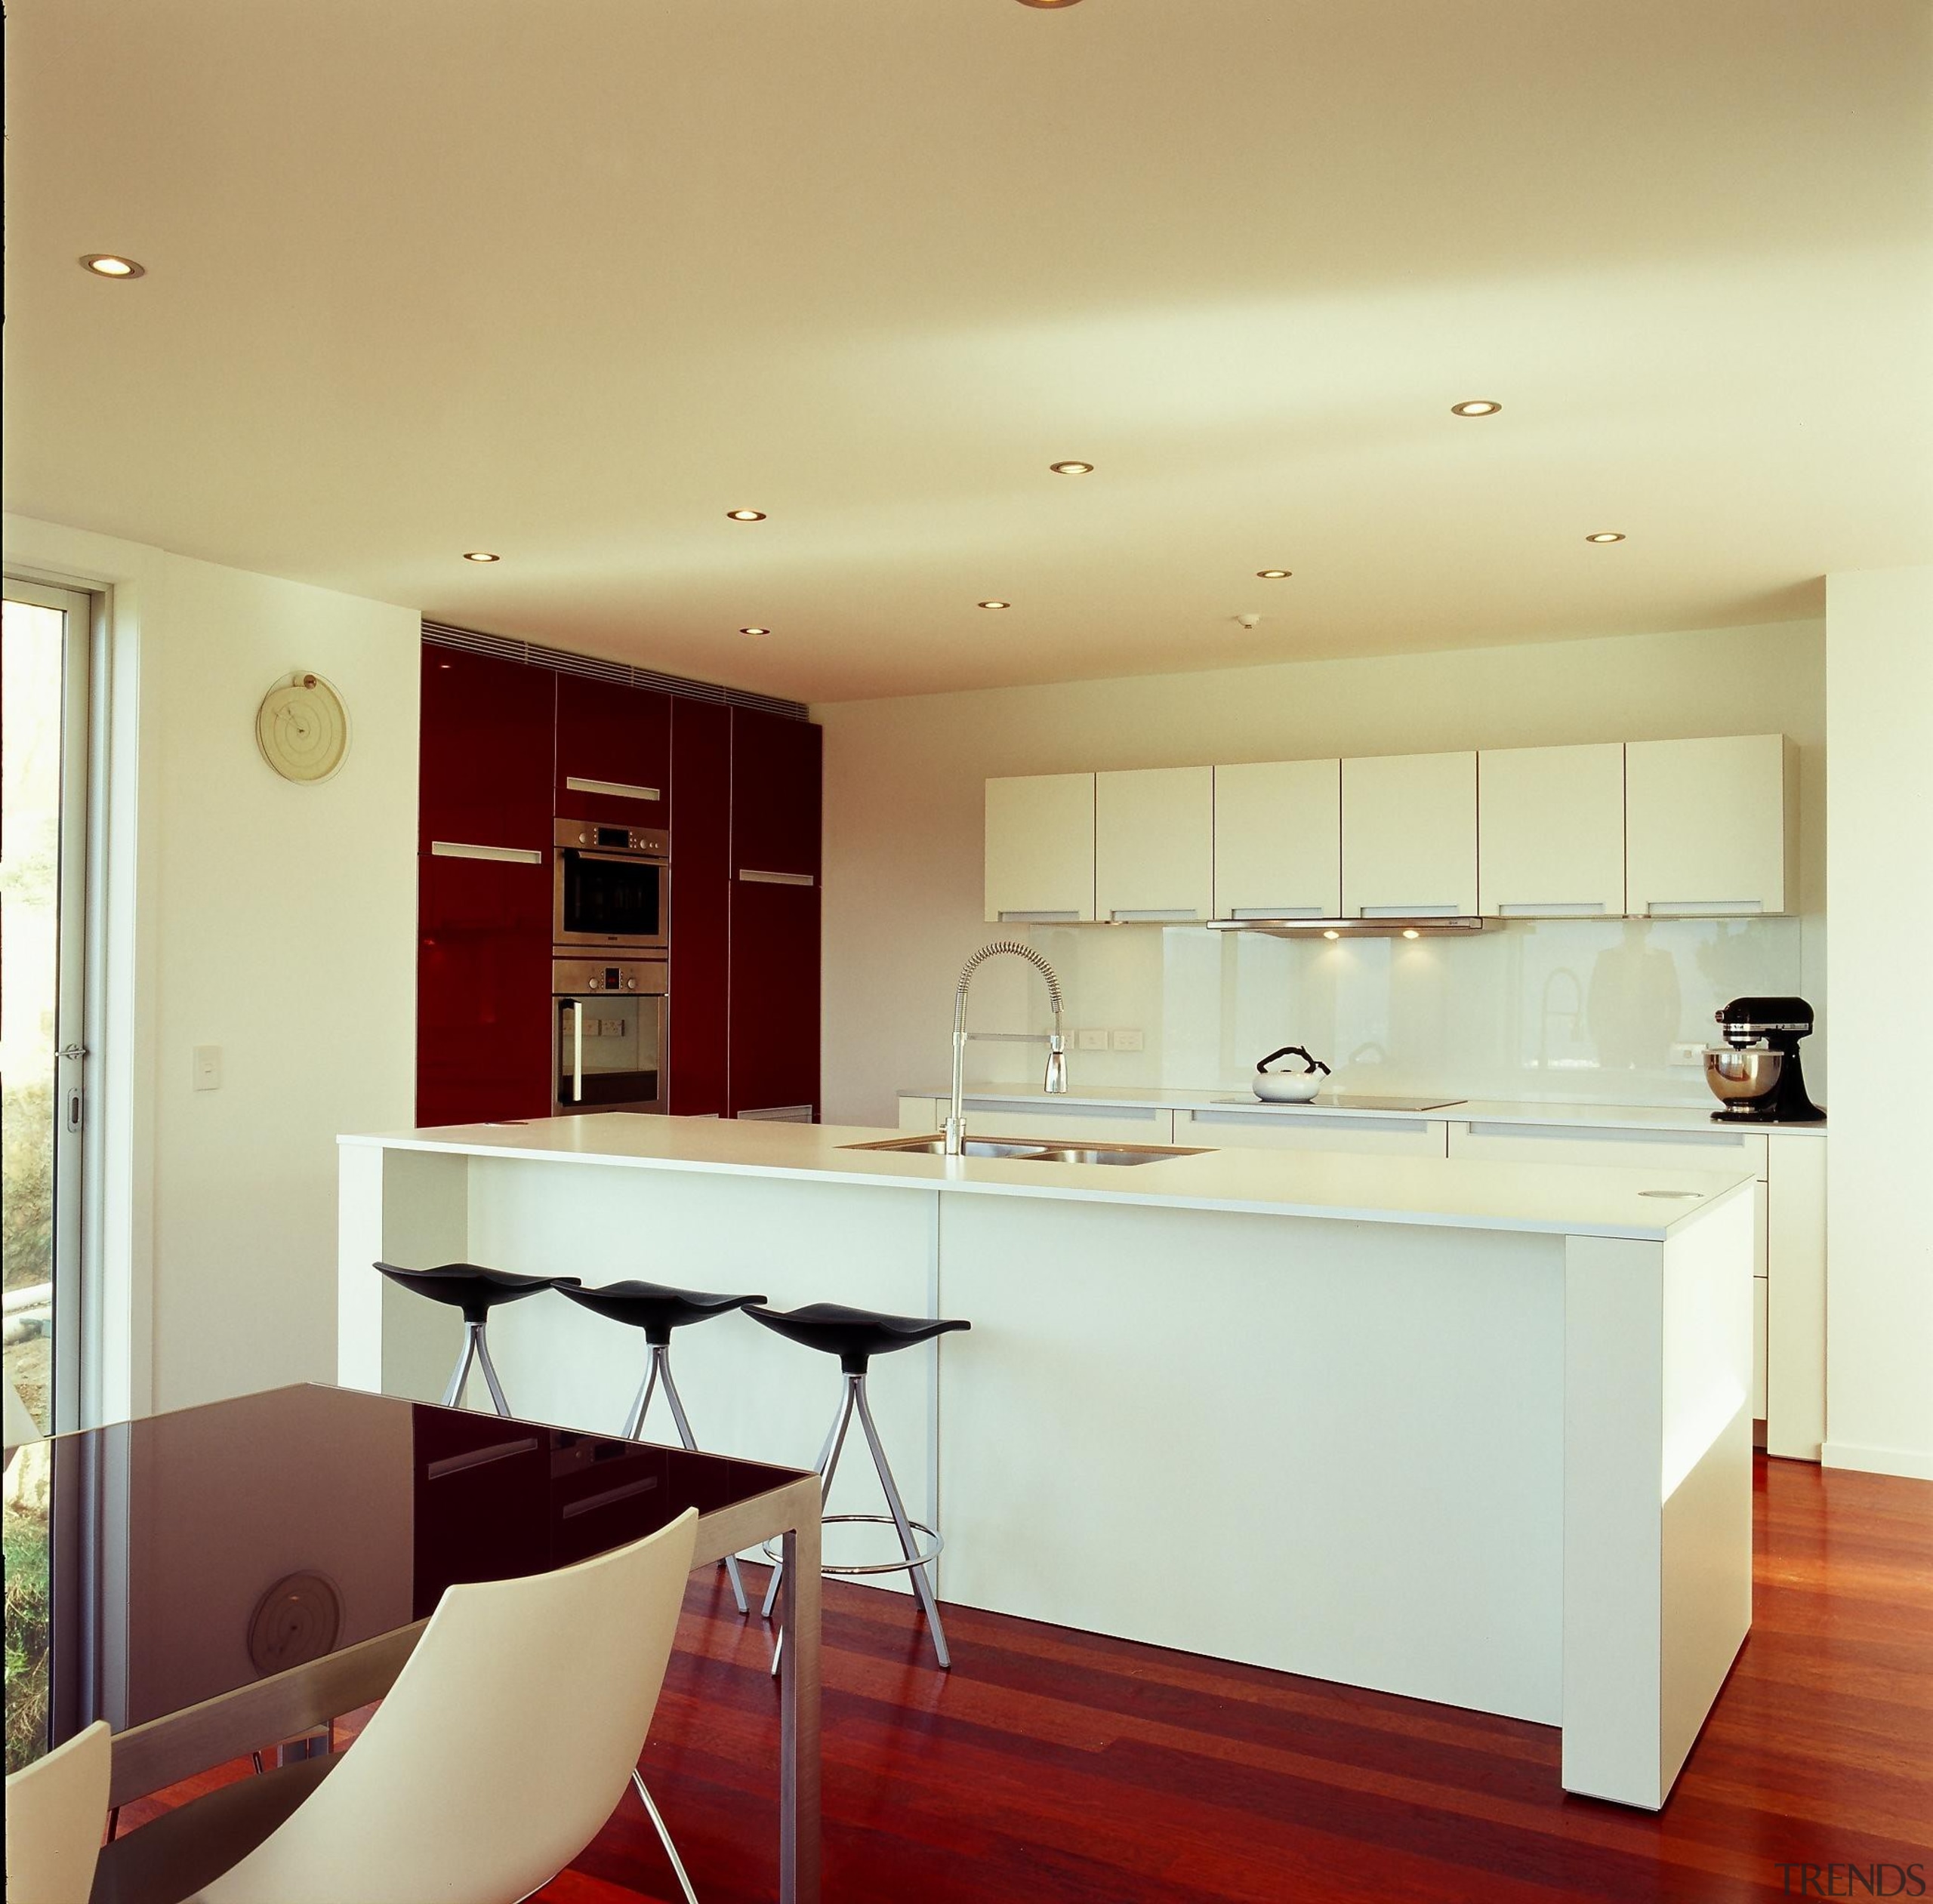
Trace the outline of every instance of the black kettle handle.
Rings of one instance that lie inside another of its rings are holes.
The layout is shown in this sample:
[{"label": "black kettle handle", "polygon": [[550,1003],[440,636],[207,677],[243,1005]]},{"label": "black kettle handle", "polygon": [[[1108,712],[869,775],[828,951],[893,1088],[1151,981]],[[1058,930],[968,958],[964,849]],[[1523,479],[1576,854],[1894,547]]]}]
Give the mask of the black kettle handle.
[{"label": "black kettle handle", "polygon": [[1256,1068],[1258,1074],[1265,1074],[1269,1065],[1278,1058],[1291,1056],[1300,1058],[1304,1061],[1308,1074],[1319,1074],[1333,1075],[1330,1066],[1321,1061],[1315,1058],[1306,1048],[1297,1046],[1284,1046],[1271,1053],[1257,1063]]}]

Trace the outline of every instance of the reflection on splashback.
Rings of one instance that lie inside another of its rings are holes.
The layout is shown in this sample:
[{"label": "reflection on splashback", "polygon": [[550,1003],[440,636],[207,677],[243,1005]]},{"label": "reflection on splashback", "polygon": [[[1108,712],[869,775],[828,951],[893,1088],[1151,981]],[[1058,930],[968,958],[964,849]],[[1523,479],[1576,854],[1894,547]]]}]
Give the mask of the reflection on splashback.
[{"label": "reflection on splashback", "polygon": [[[1073,1050],[1076,1083],[1244,1089],[1257,1060],[1280,1045],[1301,1043],[1332,1065],[1341,1087],[1363,1092],[1657,1104],[1709,1103],[1700,1067],[1671,1064],[1673,1044],[1712,1043],[1717,1007],[1740,994],[1803,993],[1800,920],[1512,921],[1466,938],[1286,939],[1191,928],[1028,928],[1026,937],[1056,965],[1067,994],[1070,1027],[1140,1030],[1142,1052]],[[975,998],[976,1027],[1033,1026],[1041,1017],[1040,995],[1017,967],[996,997]],[[1039,1052],[1031,1046],[976,1040],[970,1068],[977,1083],[1017,1084],[1038,1077]]]}]

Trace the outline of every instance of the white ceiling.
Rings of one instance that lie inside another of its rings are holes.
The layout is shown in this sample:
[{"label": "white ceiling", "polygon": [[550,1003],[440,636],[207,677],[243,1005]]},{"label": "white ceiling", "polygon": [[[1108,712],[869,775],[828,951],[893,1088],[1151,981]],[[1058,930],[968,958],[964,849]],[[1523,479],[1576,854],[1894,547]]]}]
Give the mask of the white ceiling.
[{"label": "white ceiling", "polygon": [[[1062,13],[979,0],[14,0],[8,9],[8,508],[418,607],[436,618],[811,699],[1774,620],[1817,612],[1824,572],[1933,559],[1933,11],[1920,0],[1090,0]],[[98,281],[74,260],[113,249],[146,263],[137,283]],[[1459,421],[1449,404],[1500,397],[1500,417]],[[1045,468],[1071,456],[1099,466],[1077,479]]]}]

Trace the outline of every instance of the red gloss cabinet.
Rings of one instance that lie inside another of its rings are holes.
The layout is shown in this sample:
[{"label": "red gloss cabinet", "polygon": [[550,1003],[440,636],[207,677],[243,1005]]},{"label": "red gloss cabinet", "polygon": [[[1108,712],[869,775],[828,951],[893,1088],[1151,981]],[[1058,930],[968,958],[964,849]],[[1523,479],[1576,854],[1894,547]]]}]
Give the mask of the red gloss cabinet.
[{"label": "red gloss cabinet", "polygon": [[726,706],[680,696],[671,700],[671,768],[680,814],[674,842],[670,920],[669,1066],[671,1112],[675,1115],[725,1115],[728,1101],[731,875],[732,710]]},{"label": "red gloss cabinet", "polygon": [[663,692],[571,674],[556,675],[554,816],[609,821],[638,828],[667,828],[671,824],[672,697]]},{"label": "red gloss cabinet", "polygon": [[[421,1126],[544,1116],[550,1111],[550,787],[554,674],[509,661],[426,644],[423,653],[420,809],[417,1120]],[[522,855],[518,859],[477,857],[478,851]]]},{"label": "red gloss cabinet", "polygon": [[819,1115],[821,889],[822,729],[809,723],[757,710],[732,710],[729,1103],[730,1114],[804,1105]]}]

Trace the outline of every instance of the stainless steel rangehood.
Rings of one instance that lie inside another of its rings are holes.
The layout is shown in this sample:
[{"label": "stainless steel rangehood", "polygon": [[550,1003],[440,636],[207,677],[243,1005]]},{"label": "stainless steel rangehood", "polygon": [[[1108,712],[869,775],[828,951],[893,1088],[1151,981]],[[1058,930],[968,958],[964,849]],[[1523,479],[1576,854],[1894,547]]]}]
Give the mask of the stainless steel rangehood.
[{"label": "stainless steel rangehood", "polygon": [[1318,937],[1332,940],[1348,938],[1399,936],[1405,938],[1481,932],[1491,921],[1478,915],[1410,913],[1330,918],[1284,914],[1237,917],[1204,922],[1210,928],[1218,931],[1256,932],[1287,938]]}]

